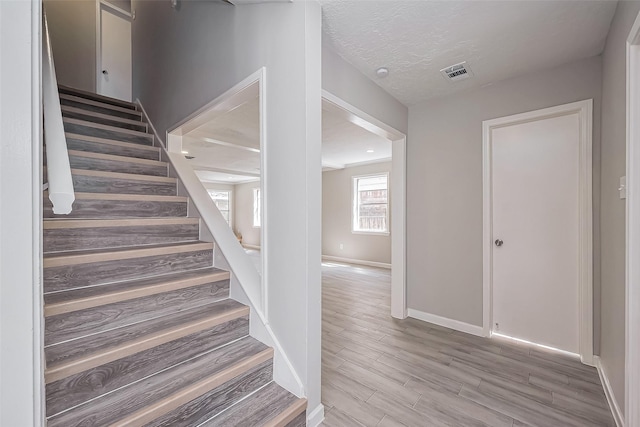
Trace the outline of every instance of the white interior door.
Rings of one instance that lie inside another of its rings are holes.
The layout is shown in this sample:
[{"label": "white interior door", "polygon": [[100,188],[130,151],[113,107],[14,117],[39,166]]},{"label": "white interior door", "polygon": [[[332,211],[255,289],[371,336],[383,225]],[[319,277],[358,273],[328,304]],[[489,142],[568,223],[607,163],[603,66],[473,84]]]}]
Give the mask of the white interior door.
[{"label": "white interior door", "polygon": [[100,47],[101,69],[99,73],[99,79],[98,92],[103,95],[125,100],[131,101],[132,89],[131,31],[131,21],[106,8],[101,8]]},{"label": "white interior door", "polygon": [[579,354],[579,177],[580,119],[576,113],[551,118],[547,118],[492,129],[491,140],[492,183],[493,277],[493,332]]}]

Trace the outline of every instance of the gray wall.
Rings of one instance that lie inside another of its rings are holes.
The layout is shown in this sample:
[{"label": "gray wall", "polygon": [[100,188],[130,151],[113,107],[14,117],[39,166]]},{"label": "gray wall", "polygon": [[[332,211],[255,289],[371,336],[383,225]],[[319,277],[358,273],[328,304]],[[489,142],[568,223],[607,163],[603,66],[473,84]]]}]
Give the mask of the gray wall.
[{"label": "gray wall", "polygon": [[640,2],[619,2],[603,55],[603,82],[602,147],[601,156],[602,162],[601,185],[601,245],[602,249],[601,274],[601,360],[619,405],[624,411],[625,399],[625,253],[625,201],[619,198],[618,186],[620,177],[626,174],[626,40],[632,25],[640,9]]},{"label": "gray wall", "polygon": [[253,190],[260,187],[260,182],[251,182],[249,183],[234,185],[234,228],[241,233],[243,238],[242,243],[254,246],[261,246],[261,228],[253,226]]},{"label": "gray wall", "polygon": [[[553,69],[502,81],[489,86],[431,101],[409,108],[409,138],[407,146],[407,258],[408,304],[410,308],[475,325],[482,325],[483,286],[482,281],[482,121],[586,99],[594,98],[594,180],[596,237],[598,220],[601,87],[601,57],[596,57]],[[595,278],[599,277],[599,244],[595,241]],[[595,294],[599,295],[599,284],[596,279]],[[595,301],[596,319],[600,309]]]},{"label": "gray wall", "polygon": [[[352,187],[352,178],[355,176],[379,173],[389,173],[390,178],[391,162],[373,164],[353,167],[323,173],[322,240],[322,251],[323,255],[333,256],[358,260],[370,261],[391,264],[391,235],[357,234],[352,233],[352,206],[353,202]],[[389,192],[390,197],[389,212],[390,214],[393,195]],[[343,250],[338,246],[343,243]],[[389,213],[389,222],[392,217]]]},{"label": "gray wall", "polygon": [[88,91],[96,91],[96,1],[82,0],[44,0],[44,7],[48,20],[58,83]]},{"label": "gray wall", "polygon": [[368,78],[328,47],[322,47],[322,85],[323,89],[401,132],[406,134],[408,129],[408,108],[402,104]]},{"label": "gray wall", "polygon": [[133,43],[133,95],[140,99],[160,135],[165,136],[165,131],[260,69],[266,67],[266,155],[262,171],[265,203],[263,207],[269,239],[262,242],[262,248],[268,255],[263,277],[266,282],[269,323],[305,387],[310,413],[320,406],[321,302],[321,234],[321,12],[319,4],[311,2],[274,3],[233,6],[222,2],[180,1],[177,9],[151,1],[132,1],[132,8],[137,15],[132,27]]}]

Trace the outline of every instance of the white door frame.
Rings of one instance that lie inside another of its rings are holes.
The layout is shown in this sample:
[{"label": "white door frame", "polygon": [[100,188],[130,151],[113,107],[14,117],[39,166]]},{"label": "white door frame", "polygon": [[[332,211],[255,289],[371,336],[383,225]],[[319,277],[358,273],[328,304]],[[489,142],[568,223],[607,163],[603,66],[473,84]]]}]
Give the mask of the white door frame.
[{"label": "white door frame", "polygon": [[407,318],[406,287],[406,138],[405,134],[380,121],[327,91],[322,90],[323,107],[330,107],[332,112],[352,123],[391,141],[392,145],[391,198],[391,249],[392,255],[391,270],[391,317],[402,319]]},{"label": "white door frame", "polygon": [[594,366],[593,347],[593,261],[592,162],[592,117],[593,103],[591,99],[491,120],[483,121],[483,329],[484,335],[490,337],[492,333],[493,298],[492,273],[493,260],[492,201],[492,163],[491,140],[492,130],[501,127],[578,113],[580,125],[579,172],[579,300],[579,349],[582,362],[588,365]]},{"label": "white door frame", "polygon": [[102,92],[102,41],[101,39],[102,35],[101,31],[102,27],[101,12],[104,9],[108,9],[116,14],[128,19],[130,22],[134,19],[132,13],[116,6],[104,0],[95,0],[96,10],[96,89],[96,93],[101,94]]},{"label": "white door frame", "polygon": [[639,13],[627,39],[626,51],[627,75],[626,85],[627,89],[627,139],[626,143],[627,159],[626,169],[627,183],[626,224],[627,235],[626,244],[626,365],[625,419],[627,426],[632,427],[640,426],[640,266],[631,260],[637,260],[640,255],[640,123],[636,120],[640,115],[640,80],[631,76],[640,76],[640,13]]}]

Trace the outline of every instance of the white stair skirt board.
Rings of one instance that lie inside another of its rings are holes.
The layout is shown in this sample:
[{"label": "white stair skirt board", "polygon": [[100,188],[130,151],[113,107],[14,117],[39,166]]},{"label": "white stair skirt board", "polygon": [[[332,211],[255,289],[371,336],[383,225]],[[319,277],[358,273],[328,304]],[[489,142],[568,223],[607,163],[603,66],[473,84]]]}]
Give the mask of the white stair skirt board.
[{"label": "white stair skirt board", "polygon": [[478,325],[474,325],[456,320],[447,318],[413,309],[409,308],[408,311],[408,316],[420,320],[466,333],[473,335],[482,337],[484,336],[483,327]]},{"label": "white stair skirt board", "polygon": [[307,427],[316,427],[320,425],[324,419],[324,405],[319,405],[311,412],[307,412]]},{"label": "white stair skirt board", "polygon": [[604,368],[602,364],[599,356],[594,356],[595,365],[597,369],[600,379],[604,389],[605,395],[614,419],[617,427],[623,427],[625,426],[623,414],[619,406],[612,389],[608,377]]},{"label": "white stair skirt board", "polygon": [[388,263],[384,263],[371,261],[354,259],[339,257],[332,256],[322,255],[322,261],[328,261],[339,262],[349,264],[363,265],[368,266],[388,269],[392,269],[392,265]]}]

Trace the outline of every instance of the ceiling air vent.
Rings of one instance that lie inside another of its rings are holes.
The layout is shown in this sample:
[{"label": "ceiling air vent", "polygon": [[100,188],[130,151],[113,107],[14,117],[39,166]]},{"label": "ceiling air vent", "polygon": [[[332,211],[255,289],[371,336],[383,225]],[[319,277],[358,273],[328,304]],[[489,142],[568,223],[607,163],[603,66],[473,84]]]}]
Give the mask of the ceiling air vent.
[{"label": "ceiling air vent", "polygon": [[445,78],[449,81],[456,81],[465,79],[471,77],[472,73],[469,67],[466,62],[463,62],[447,67],[441,70],[440,71]]}]

